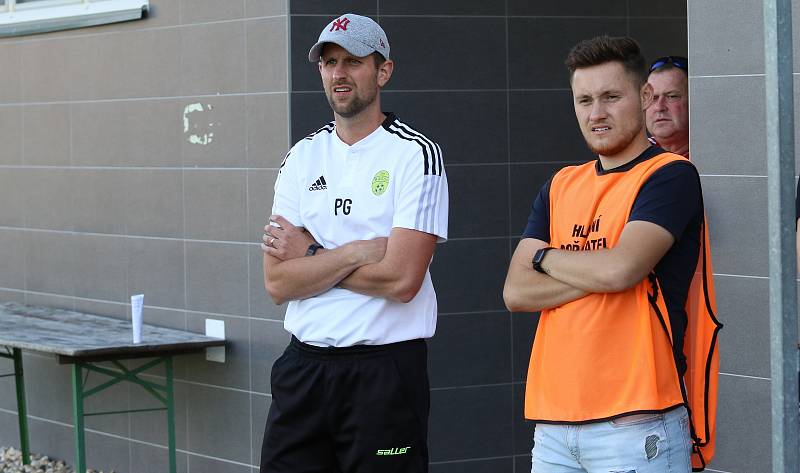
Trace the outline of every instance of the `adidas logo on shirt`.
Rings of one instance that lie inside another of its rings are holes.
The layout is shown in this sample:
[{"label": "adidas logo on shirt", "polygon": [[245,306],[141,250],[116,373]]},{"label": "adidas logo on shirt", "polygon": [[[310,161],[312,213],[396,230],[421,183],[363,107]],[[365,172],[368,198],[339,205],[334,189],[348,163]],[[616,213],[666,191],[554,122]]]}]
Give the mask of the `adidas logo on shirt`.
[{"label": "adidas logo on shirt", "polygon": [[321,176],[309,187],[309,191],[326,190],[327,188],[327,184],[325,179],[324,176]]}]

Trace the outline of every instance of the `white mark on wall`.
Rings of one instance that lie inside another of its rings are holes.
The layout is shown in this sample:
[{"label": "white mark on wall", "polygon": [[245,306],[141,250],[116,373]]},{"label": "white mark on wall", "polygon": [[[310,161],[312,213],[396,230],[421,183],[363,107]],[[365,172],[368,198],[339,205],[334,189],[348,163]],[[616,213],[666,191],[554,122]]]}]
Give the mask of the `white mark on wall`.
[{"label": "white mark on wall", "polygon": [[214,134],[213,129],[215,125],[212,112],[214,110],[212,104],[192,103],[185,107],[183,113],[183,123],[184,133],[187,137],[187,141],[192,144],[202,145],[204,146],[210,144],[214,139]]}]

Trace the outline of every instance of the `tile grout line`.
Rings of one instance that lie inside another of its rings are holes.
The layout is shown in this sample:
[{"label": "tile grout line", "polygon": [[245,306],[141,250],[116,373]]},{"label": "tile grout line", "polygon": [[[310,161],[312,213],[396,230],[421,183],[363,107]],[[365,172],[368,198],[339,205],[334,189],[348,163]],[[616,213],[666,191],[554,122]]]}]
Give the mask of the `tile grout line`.
[{"label": "tile grout line", "polygon": [[[186,174],[184,158],[184,146],[182,145],[180,150],[181,156],[181,209],[182,231],[183,267],[184,297],[184,307],[189,309],[188,288],[189,281],[188,270],[188,251],[186,237]],[[189,402],[186,402],[184,406],[186,446],[188,447],[191,443],[190,417]],[[179,54],[179,58],[180,70],[184,70],[184,59],[183,49],[181,46]],[[183,10],[183,4],[179,1],[179,10],[178,12],[179,22],[182,22]],[[188,313],[184,311],[184,325],[188,328]],[[179,30],[179,41],[183,44],[183,30]],[[190,471],[190,459],[187,457],[187,472]],[[179,83],[180,91],[183,94],[183,84]]]},{"label": "tile grout line", "polygon": [[[509,38],[510,34],[509,15],[509,0],[504,0],[504,6],[505,14],[504,18],[505,34],[505,85],[506,89],[505,93],[506,103],[506,155],[507,201],[506,205],[507,209],[508,226],[505,230],[510,232],[510,228],[512,219],[511,204],[511,181],[512,177],[511,170],[511,125],[510,102],[511,89],[510,78],[510,42]],[[509,352],[509,379],[513,379],[514,375],[514,333],[513,314],[508,311],[506,312],[509,322],[508,334],[509,338],[509,344],[512,348]],[[514,420],[514,391],[512,388],[509,393],[511,398],[511,408],[509,413],[510,419],[511,441],[512,453],[515,449],[516,427]],[[510,259],[513,251],[510,239],[507,245],[507,255]],[[512,473],[516,473],[516,462],[512,462]]]},{"label": "tile grout line", "polygon": [[[245,250],[245,254],[247,271],[247,303],[249,316],[247,321],[248,333],[248,382],[249,390],[253,391],[253,345],[252,341],[253,337],[252,308],[251,282],[250,278],[252,277],[250,259],[250,251]],[[253,398],[251,394],[248,396],[249,406],[249,437],[250,456],[249,456],[251,463],[253,460]],[[249,186],[249,173],[245,173],[246,203],[246,210],[247,222],[250,223]]]},{"label": "tile grout line", "polygon": [[[24,257],[23,258],[23,271],[24,275],[23,284],[23,288],[25,292],[23,295],[23,303],[28,304],[28,282],[29,260],[28,239],[24,239],[23,244]],[[25,161],[25,111],[20,107],[21,139],[20,161],[24,166]],[[23,213],[23,217],[22,221],[23,227],[27,228],[29,225],[28,199],[23,199],[22,207]],[[20,53],[20,78],[21,82],[20,89],[20,99],[23,95],[22,87],[24,83],[24,71],[22,55]]]},{"label": "tile grout line", "polygon": [[[12,227],[0,225],[0,230],[41,233],[47,233],[71,235],[132,239],[164,241],[179,241],[193,243],[218,244],[226,245],[247,246],[259,246],[259,242],[220,240],[209,240],[160,236],[144,235],[127,235],[119,233],[102,233],[87,231],[61,230],[57,229],[22,227]],[[463,237],[457,237],[449,238],[448,241],[501,240],[508,239],[518,239],[519,235],[485,235],[487,236]]]},{"label": "tile grout line", "polygon": [[732,373],[723,372],[719,372],[719,375],[723,376],[727,376],[741,378],[758,380],[765,381],[771,381],[771,378],[767,377],[763,377],[747,375]]},{"label": "tile grout line", "polygon": [[[197,172],[210,171],[218,172],[237,171],[279,171],[281,167],[204,167],[196,166],[190,167],[168,166],[147,166],[125,165],[112,166],[80,165],[70,166],[56,165],[0,164],[0,169],[43,170],[74,170],[137,171],[173,171],[184,170]],[[522,161],[502,162],[479,162],[475,163],[463,162],[446,163],[446,167],[492,166],[540,165],[564,164],[564,165],[585,163],[589,160],[577,161]],[[767,178],[763,175],[728,175],[700,174],[704,177],[736,177]]]},{"label": "tile grout line", "polygon": [[100,237],[121,238],[167,241],[180,241],[192,243],[212,243],[229,245],[248,246],[255,246],[259,244],[255,242],[241,241],[210,240],[183,238],[141,235],[128,235],[117,233],[103,233],[84,231],[64,230],[26,227],[12,227],[0,226],[0,230],[6,230],[41,233],[50,233],[71,235],[92,236]]},{"label": "tile grout line", "polygon": [[[249,390],[252,391],[253,385],[252,360],[252,318],[251,300],[250,279],[251,275],[250,266],[250,255],[246,252],[247,290],[247,312],[249,317],[247,322],[248,332],[248,382]],[[249,58],[248,25],[244,24],[244,31],[245,54],[244,69],[244,84],[245,91],[249,91],[249,83],[248,68]],[[253,428],[253,402],[252,395],[248,395],[249,413],[248,417],[249,423],[249,430],[248,434],[249,444],[249,460],[252,464],[253,458],[253,440],[252,436]],[[247,169],[245,172],[245,211],[246,221],[245,228],[249,227],[250,219],[249,192],[249,178],[250,174]],[[246,119],[245,130],[245,160],[249,165],[251,162],[249,140],[251,129],[251,121]],[[247,17],[247,2],[242,0],[243,12],[244,16]],[[245,96],[245,114],[247,114],[249,102]]]},{"label": "tile grout line", "polygon": [[[178,101],[185,101],[189,99],[220,98],[229,98],[236,97],[281,95],[288,92],[283,90],[254,92],[246,91],[240,92],[193,94],[170,96],[159,96],[139,97],[62,100],[0,103],[0,108],[10,107],[58,105],[78,104],[82,105],[89,104],[105,104],[129,102],[145,102],[173,100]],[[391,94],[398,93],[503,93],[507,91],[516,92],[560,92],[571,91],[567,88],[553,87],[555,88],[520,88],[498,89],[493,88],[475,89],[392,89],[384,90],[383,93]],[[289,93],[308,94],[323,94],[318,90],[290,90]]]},{"label": "tile grout line", "polygon": [[699,175],[702,177],[728,178],[769,178],[765,175],[757,175],[737,174],[739,175],[733,174],[726,175],[724,174],[704,174],[700,173]]},{"label": "tile grout line", "polygon": [[[84,431],[97,435],[124,440],[141,445],[145,445],[162,449],[167,450],[167,446],[155,443],[132,438],[127,438],[123,436],[86,427]],[[177,452],[186,454],[192,456],[220,461],[226,463],[250,467],[256,467],[255,465],[251,465],[233,460],[203,454],[198,452],[194,452],[184,449],[175,448]],[[43,422],[73,429],[73,424],[67,423],[52,419],[49,419],[29,414],[27,418]],[[12,415],[18,415],[16,411],[11,411],[0,407],[0,411]]]},{"label": "tile grout line", "polygon": [[[202,167],[196,166],[190,167],[166,166],[108,166],[86,165],[77,166],[49,165],[28,165],[0,164],[0,169],[43,170],[76,170],[130,171],[173,171],[184,170],[198,172],[267,171],[279,171],[281,167]],[[529,165],[549,165],[558,164],[571,165],[587,162],[588,160],[582,161],[527,161],[460,163],[462,162],[447,163],[444,167],[506,166]],[[722,175],[700,174],[705,177],[742,177],[765,178],[768,176],[754,175]]]},{"label": "tile grout line", "polygon": [[88,170],[103,171],[175,171],[184,170],[196,172],[200,172],[207,171],[211,172],[256,171],[276,171],[281,168],[269,167],[203,167],[195,166],[191,167],[165,166],[99,166],[95,165],[79,166],[47,165],[18,165],[0,164],[0,169],[44,170],[67,170],[84,171]]},{"label": "tile grout line", "polygon": [[130,97],[124,98],[88,99],[40,101],[24,102],[26,101],[4,103],[0,103],[0,108],[9,107],[36,106],[61,105],[67,105],[108,104],[130,102],[142,102],[165,101],[171,100],[180,101],[185,101],[189,99],[220,98],[228,98],[248,96],[261,96],[280,95],[286,93],[285,91],[268,91],[252,92],[244,91],[242,92],[214,93],[200,94],[194,94],[170,96]]},{"label": "tile grout line", "polygon": [[[560,92],[571,91],[571,89],[562,87],[542,88],[514,88],[508,87],[506,88],[472,88],[450,89],[391,89],[383,90],[382,93],[392,94],[395,93],[504,93],[508,91],[515,92]],[[300,94],[317,94],[322,95],[324,91],[315,90],[297,90],[292,92]]]},{"label": "tile grout line", "polygon": [[[172,312],[178,312],[200,316],[220,317],[238,319],[251,319],[255,322],[264,323],[271,323],[284,324],[284,319],[267,318],[252,316],[222,313],[194,310],[183,308],[160,306],[146,304],[144,308]],[[55,293],[20,289],[8,287],[0,287],[0,290],[17,293],[29,293],[35,295],[50,297],[59,297],[79,301],[112,305],[129,306],[129,302],[114,301],[59,294]],[[452,312],[440,312],[439,316],[463,316],[493,314],[507,311],[503,308],[498,308],[494,310],[464,311]],[[183,328],[187,328],[186,323]]]},{"label": "tile grout line", "polygon": [[[246,319],[250,318],[256,321],[267,323],[278,323],[283,324],[283,320],[243,315],[221,313],[201,311],[182,308],[159,306],[145,304],[143,308],[172,312],[180,312],[184,314],[184,330],[188,331],[187,316],[189,314],[201,316],[221,317],[235,319]],[[48,292],[29,290],[23,290],[18,288],[0,287],[0,289],[8,292],[19,293],[49,297],[68,299],[77,303],[78,301],[111,305],[125,306],[129,308],[130,304],[126,301],[123,302],[90,298]]]},{"label": "tile grout line", "polygon": [[[124,264],[123,275],[125,290],[126,301],[132,295],[129,269],[129,264]],[[129,411],[126,415],[128,424],[128,437],[133,437],[133,414]],[[128,442],[129,467],[129,471],[133,471],[133,443]],[[131,390],[131,386],[126,386],[127,404],[128,411],[132,409]],[[72,149],[73,136],[72,119],[73,106],[69,104],[70,114],[70,145]],[[127,236],[129,232],[128,218],[123,219],[123,233]],[[130,198],[131,185],[124,185],[124,192],[126,196],[126,201]],[[126,259],[130,259],[130,252],[128,251],[128,245],[125,245],[125,254]],[[128,361],[123,362],[129,367]],[[126,244],[130,240],[125,240]],[[132,310],[131,312],[131,321],[132,319]],[[71,152],[71,160],[72,158],[72,150]],[[127,184],[131,184],[128,180]],[[128,311],[126,309],[126,317]]]},{"label": "tile grout line", "polygon": [[[75,30],[63,30],[53,31],[51,36],[43,37],[37,37],[32,39],[12,40],[1,43],[4,45],[22,45],[27,44],[71,40],[78,40],[95,37],[143,33],[176,29],[183,29],[232,23],[245,23],[255,21],[280,18],[285,15],[269,15],[249,18],[245,17],[194,23],[182,24],[180,7],[178,8],[178,24],[128,29],[124,30],[95,32],[83,34],[60,34],[77,31]],[[113,24],[97,25],[98,26],[107,26]]]},{"label": "tile grout line", "polygon": [[[513,15],[495,14],[470,15],[466,14],[458,15],[432,14],[384,14],[380,16],[388,18],[426,18],[437,19],[441,18],[448,19],[501,19],[507,17],[513,19],[540,19],[547,20],[551,19],[560,20],[579,20],[614,19],[619,20],[627,18],[625,15],[523,15],[517,14]],[[685,16],[633,16],[632,19],[637,20],[676,20],[685,19]],[[332,13],[295,13],[291,16],[311,18],[328,18],[335,15],[340,12],[334,12]]]},{"label": "tile grout line", "polygon": [[768,276],[743,275],[738,274],[716,273],[716,272],[712,274],[714,275],[713,276],[725,277],[738,278],[757,279],[764,280],[769,280]]},{"label": "tile grout line", "polygon": [[[252,395],[271,398],[271,394],[263,392],[243,389],[234,387],[179,378],[175,378],[174,383],[192,386],[196,386],[223,391]],[[511,382],[464,385],[440,386],[432,387],[431,391],[446,391],[470,389],[494,388],[520,386],[525,385],[525,381],[509,381]],[[163,375],[147,373],[142,373],[143,377],[160,380],[166,379]],[[47,354],[42,354],[35,352],[30,353],[34,356],[46,359],[53,359]],[[764,379],[762,378],[734,374],[722,373],[729,376],[750,378],[757,379]]]},{"label": "tile grout line", "polygon": [[724,78],[744,78],[751,77],[756,78],[761,77],[765,77],[765,73],[754,73],[750,74],[738,74],[706,75],[690,75],[689,78],[692,79],[701,79]]},{"label": "tile grout line", "polygon": [[472,458],[453,460],[448,460],[442,461],[430,462],[430,465],[442,465],[455,464],[468,463],[482,461],[493,460],[508,459],[512,459],[518,456],[525,456],[523,455],[513,455],[496,456],[484,457]]},{"label": "tile grout line", "polygon": [[429,390],[434,391],[448,391],[452,390],[473,389],[487,388],[498,387],[511,387],[519,385],[524,385],[526,381],[512,381],[510,382],[481,384],[467,385],[443,386],[439,387],[433,387]]}]

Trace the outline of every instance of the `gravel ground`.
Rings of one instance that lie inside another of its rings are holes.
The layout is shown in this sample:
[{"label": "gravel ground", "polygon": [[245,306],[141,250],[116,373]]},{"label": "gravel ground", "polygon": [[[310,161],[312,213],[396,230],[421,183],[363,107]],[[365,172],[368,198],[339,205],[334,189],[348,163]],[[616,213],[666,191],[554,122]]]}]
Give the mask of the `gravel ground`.
[{"label": "gravel ground", "polygon": [[[48,457],[35,454],[31,454],[31,465],[22,465],[22,456],[21,451],[8,447],[0,447],[0,473],[74,473],[74,470],[62,461],[51,459]],[[94,470],[87,470],[87,473],[103,473],[102,471],[98,472]],[[113,470],[109,473],[116,473]]]}]

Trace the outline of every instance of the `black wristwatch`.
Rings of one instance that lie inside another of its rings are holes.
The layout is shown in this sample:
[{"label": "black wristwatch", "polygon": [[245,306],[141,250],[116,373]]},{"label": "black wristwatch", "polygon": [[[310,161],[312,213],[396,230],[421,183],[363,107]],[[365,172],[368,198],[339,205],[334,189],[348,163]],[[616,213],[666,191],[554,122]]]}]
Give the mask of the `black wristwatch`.
[{"label": "black wristwatch", "polygon": [[550,247],[545,247],[547,248],[542,248],[537,251],[534,255],[532,262],[533,269],[538,272],[546,274],[546,272],[541,265],[545,256],[548,251],[554,249]]},{"label": "black wristwatch", "polygon": [[321,248],[323,248],[323,246],[315,242],[309,246],[306,252],[305,256],[310,256],[315,255],[316,252]]}]

